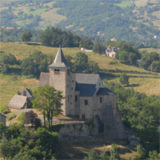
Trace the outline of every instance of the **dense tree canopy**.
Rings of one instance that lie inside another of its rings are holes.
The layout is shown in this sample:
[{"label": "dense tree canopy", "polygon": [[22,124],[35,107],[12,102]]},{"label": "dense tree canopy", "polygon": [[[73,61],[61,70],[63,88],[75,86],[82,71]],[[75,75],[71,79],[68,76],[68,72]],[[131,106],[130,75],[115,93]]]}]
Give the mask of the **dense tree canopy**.
[{"label": "dense tree canopy", "polygon": [[21,37],[22,41],[26,42],[31,41],[32,35],[32,33],[30,32],[26,32],[24,33],[23,33]]},{"label": "dense tree canopy", "polygon": [[93,50],[95,53],[104,54],[105,53],[105,49],[106,49],[104,45],[97,40],[96,40],[93,46]]},{"label": "dense tree canopy", "polygon": [[139,61],[139,66],[144,68],[145,69],[155,72],[160,72],[160,54],[153,52],[151,53],[144,53],[142,54],[142,58],[140,62]]},{"label": "dense tree canopy", "polygon": [[22,70],[22,74],[27,75],[33,75],[37,77],[39,77],[40,73],[43,72],[47,71],[48,69],[48,61],[47,56],[42,53],[43,52],[37,51],[33,53],[28,57],[22,61],[21,66]]},{"label": "dense tree canopy", "polygon": [[59,141],[58,140],[58,134],[55,132],[51,132],[46,129],[42,128],[39,128],[35,130],[34,128],[28,128],[23,126],[19,124],[14,124],[9,126],[9,128],[5,128],[5,130],[1,130],[1,135],[3,135],[3,136],[0,140],[0,157],[1,157],[7,160],[11,160],[11,159],[15,160],[19,159],[20,160],[42,160],[46,159],[49,160],[54,159],[55,156],[58,150]]},{"label": "dense tree canopy", "polygon": [[75,56],[75,57],[72,58],[71,56],[66,56],[66,61],[67,59],[68,64],[71,68],[73,72],[84,72],[93,73],[97,73],[101,70],[100,69],[97,63],[96,63],[92,61],[88,60],[88,56],[85,53],[81,52],[77,52]]},{"label": "dense tree canopy", "polygon": [[117,84],[111,83],[107,83],[107,87],[109,88],[116,93],[117,99],[117,103],[122,116],[122,119],[124,123],[127,127],[132,128],[135,132],[141,139],[142,144],[144,145],[147,152],[153,150],[158,150],[159,143],[158,142],[158,138],[160,133],[159,129],[160,109],[159,111],[160,97],[158,96],[147,96],[144,94],[136,92],[131,89],[125,89],[121,86]]},{"label": "dense tree canopy", "polygon": [[63,31],[60,29],[58,29],[53,27],[51,28],[47,28],[41,35],[41,40],[42,44],[49,46],[58,47],[59,47],[60,44],[63,47],[77,47],[92,48],[93,43],[92,42],[91,40],[84,38],[82,38],[68,31]]},{"label": "dense tree canopy", "polygon": [[9,66],[13,65],[18,64],[18,62],[16,58],[13,54],[7,54],[3,52],[0,52],[0,72],[5,73],[9,73]]}]

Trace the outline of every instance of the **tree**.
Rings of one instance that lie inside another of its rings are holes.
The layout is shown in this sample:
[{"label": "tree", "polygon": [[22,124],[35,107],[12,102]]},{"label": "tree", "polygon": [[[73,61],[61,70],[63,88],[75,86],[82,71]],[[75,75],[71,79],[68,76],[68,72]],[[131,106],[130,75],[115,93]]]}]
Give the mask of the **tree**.
[{"label": "tree", "polygon": [[148,160],[159,160],[160,158],[160,153],[158,153],[158,152],[154,150],[155,151],[150,151],[149,154],[149,158],[146,159]]},{"label": "tree", "polygon": [[85,53],[81,52],[77,52],[79,53],[76,53],[76,55],[74,59],[73,71],[77,72],[81,72],[86,70],[88,66],[88,57]]},{"label": "tree", "polygon": [[102,44],[97,40],[96,40],[93,46],[93,51],[96,53],[100,53],[101,54],[105,53],[105,46]]},{"label": "tree", "polygon": [[145,69],[150,70],[156,72],[160,72],[160,56],[159,54],[155,52],[147,53],[144,52],[141,60],[139,64],[139,66],[144,68]]},{"label": "tree", "polygon": [[129,79],[128,76],[124,73],[123,72],[120,76],[120,83],[126,85],[126,87],[129,83]]},{"label": "tree", "polygon": [[14,157],[15,153],[16,155],[20,149],[20,144],[17,143],[16,139],[12,139],[9,141],[4,137],[3,137],[0,144],[0,154],[2,158],[3,156],[4,160],[6,158],[10,158]]},{"label": "tree", "polygon": [[87,39],[81,39],[80,43],[80,47],[90,49],[94,48],[93,47],[93,42],[91,40]]},{"label": "tree", "polygon": [[153,61],[149,68],[150,68],[151,71],[156,72],[160,72],[160,59],[159,61],[157,60],[158,61]]},{"label": "tree", "polygon": [[117,150],[117,146],[114,144],[113,143],[110,149],[110,160],[120,160],[120,158],[119,154]]},{"label": "tree", "polygon": [[26,32],[22,34],[21,38],[23,42],[26,42],[31,41],[32,35],[32,33],[30,32]]},{"label": "tree", "polygon": [[100,69],[97,63],[93,62],[94,61],[89,61],[88,64],[87,72],[92,73],[97,73],[101,70]]},{"label": "tree", "polygon": [[63,97],[62,96],[62,92],[60,91],[58,91],[54,88],[50,86],[47,85],[43,88],[39,88],[35,91],[35,95],[34,93],[35,99],[33,101],[33,107],[40,110],[43,114],[44,124],[45,127],[46,125],[46,118],[47,120],[47,127],[50,128],[51,128],[53,119],[53,116],[55,116],[61,113],[61,101]]},{"label": "tree", "polygon": [[40,72],[44,72],[48,70],[48,63],[47,56],[43,54],[43,53],[39,51],[36,51],[33,53],[28,57],[22,61],[21,65],[22,69],[22,73],[25,75],[31,75],[31,74],[37,77],[39,77],[40,73]]},{"label": "tree", "polygon": [[99,160],[100,159],[99,155],[96,151],[92,150],[90,150],[87,157],[84,158],[84,160]]},{"label": "tree", "polygon": [[145,159],[145,154],[146,156],[145,149],[140,145],[138,145],[137,148],[138,157],[137,158],[141,159]]}]

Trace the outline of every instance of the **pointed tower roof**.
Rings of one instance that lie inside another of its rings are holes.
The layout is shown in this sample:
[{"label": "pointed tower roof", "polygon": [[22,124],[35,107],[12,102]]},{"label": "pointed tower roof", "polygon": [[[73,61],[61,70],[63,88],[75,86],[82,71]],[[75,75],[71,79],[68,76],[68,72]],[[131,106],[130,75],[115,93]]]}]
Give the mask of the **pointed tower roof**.
[{"label": "pointed tower roof", "polygon": [[67,64],[63,54],[63,52],[60,46],[59,49],[53,62],[49,67],[66,67],[66,63]]}]

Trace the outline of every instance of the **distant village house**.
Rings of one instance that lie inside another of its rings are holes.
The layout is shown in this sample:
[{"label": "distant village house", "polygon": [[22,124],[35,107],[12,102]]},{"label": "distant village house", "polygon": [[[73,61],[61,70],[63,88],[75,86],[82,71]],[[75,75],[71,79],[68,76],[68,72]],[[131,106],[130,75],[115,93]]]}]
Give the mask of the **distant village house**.
[{"label": "distant village house", "polygon": [[114,47],[109,47],[111,48],[106,48],[105,52],[106,56],[113,58],[115,58],[117,53],[118,49]]}]

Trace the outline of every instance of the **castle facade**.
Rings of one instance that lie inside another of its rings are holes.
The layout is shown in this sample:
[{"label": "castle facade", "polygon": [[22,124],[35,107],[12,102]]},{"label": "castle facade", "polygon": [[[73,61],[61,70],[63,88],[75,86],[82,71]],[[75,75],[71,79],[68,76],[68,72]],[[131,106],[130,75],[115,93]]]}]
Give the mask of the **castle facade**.
[{"label": "castle facade", "polygon": [[99,121],[103,122],[104,126],[104,132],[109,133],[108,128],[112,137],[115,133],[115,137],[122,137],[123,132],[123,128],[119,112],[116,103],[116,95],[110,90],[104,87],[104,86],[99,75],[97,74],[76,73],[72,73],[65,59],[61,48],[60,47],[53,62],[49,67],[49,72],[47,73],[42,72],[40,76],[40,80],[39,87],[43,87],[46,85],[52,86],[56,89],[62,91],[64,99],[62,101],[63,105],[62,106],[63,115],[68,116],[76,117],[80,120],[89,120],[97,116]]}]

